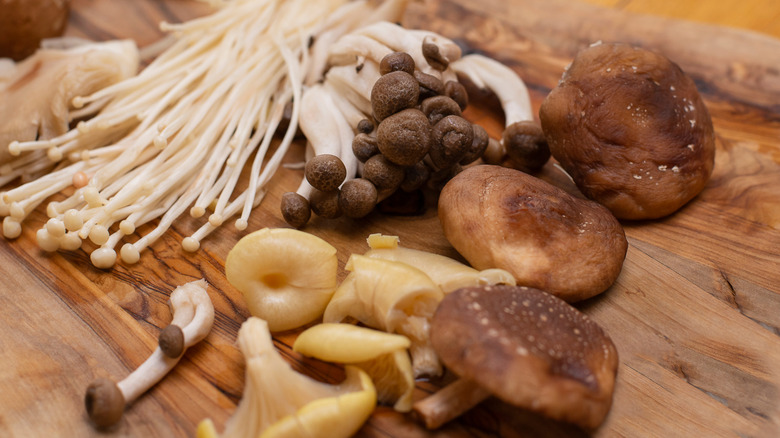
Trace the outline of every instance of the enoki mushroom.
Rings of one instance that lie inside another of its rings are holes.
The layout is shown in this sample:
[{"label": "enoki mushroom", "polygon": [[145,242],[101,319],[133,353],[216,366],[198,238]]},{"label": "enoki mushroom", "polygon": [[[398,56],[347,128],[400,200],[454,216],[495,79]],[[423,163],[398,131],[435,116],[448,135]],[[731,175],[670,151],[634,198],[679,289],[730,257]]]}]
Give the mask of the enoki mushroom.
[{"label": "enoki mushroom", "polygon": [[[320,33],[344,27],[338,20],[322,18],[346,16],[339,9],[355,9],[355,2],[344,0],[235,0],[215,3],[220,7],[211,15],[180,24],[162,24],[163,29],[172,33],[176,40],[139,74],[88,96],[74,98],[72,103],[84,115],[93,116],[61,136],[44,141],[13,142],[8,149],[20,157],[2,167],[29,181],[0,194],[0,216],[4,216],[3,233],[9,239],[21,234],[21,222],[45,200],[67,189],[71,194],[63,200],[49,202],[46,210],[50,219],[37,233],[38,244],[46,251],[78,249],[86,238],[99,247],[91,253],[92,264],[103,269],[113,266],[117,257],[116,247],[143,224],[159,219],[155,228],[120,249],[121,260],[128,264],[138,262],[141,252],[158,238],[187,210],[196,219],[211,210],[208,220],[181,244],[186,251],[198,250],[201,240],[234,215],[239,215],[234,224],[239,231],[246,228],[251,210],[263,199],[266,184],[279,166],[295,135],[303,80],[310,70],[309,40]],[[285,105],[293,101],[292,117],[275,151],[272,140],[280,127]],[[55,168],[40,175],[41,159],[59,162]],[[251,167],[248,184],[238,184],[243,168]],[[0,179],[0,186],[11,181]]]}]

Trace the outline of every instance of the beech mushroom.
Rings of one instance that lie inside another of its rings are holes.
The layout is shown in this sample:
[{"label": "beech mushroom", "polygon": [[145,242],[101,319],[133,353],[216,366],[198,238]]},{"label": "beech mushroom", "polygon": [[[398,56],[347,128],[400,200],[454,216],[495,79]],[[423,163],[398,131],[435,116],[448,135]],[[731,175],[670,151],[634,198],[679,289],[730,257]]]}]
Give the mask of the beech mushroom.
[{"label": "beech mushroom", "polygon": [[607,206],[619,219],[653,219],[671,214],[696,196],[705,186],[714,168],[715,138],[711,118],[694,82],[674,63],[660,54],[625,44],[596,44],[579,52],[557,86],[547,97],[540,108],[541,123],[553,154],[584,195]]},{"label": "beech mushroom", "polygon": [[457,251],[476,269],[501,268],[511,273],[519,285],[539,288],[570,302],[586,299],[602,292],[612,285],[621,271],[628,245],[622,226],[606,208],[590,200],[577,198],[546,182],[518,170],[492,165],[478,165],[466,169],[449,181],[441,192],[438,209],[445,236]]},{"label": "beech mushroom", "polygon": [[416,403],[413,409],[428,428],[437,428],[491,395],[513,405],[536,412],[553,419],[569,422],[586,429],[594,429],[602,423],[610,409],[618,363],[617,351],[609,336],[591,319],[563,301],[540,290],[523,286],[491,286],[462,288],[446,296],[440,304],[431,322],[431,342],[444,364],[460,378],[436,393]]},{"label": "beech mushroom", "polygon": [[88,386],[85,397],[86,410],[91,420],[96,426],[103,428],[111,426],[120,420],[125,407],[130,404],[165,376],[179,361],[185,350],[205,338],[212,326],[214,318],[214,308],[206,291],[207,285],[204,280],[198,280],[178,287],[171,293],[169,302],[173,315],[172,323],[162,331],[157,347],[144,363],[124,379],[117,383],[104,378],[98,379]]},{"label": "beech mushroom", "polygon": [[[529,171],[536,171],[549,160],[550,154],[541,131],[530,131],[528,126],[534,124],[533,113],[527,88],[522,80],[513,70],[497,61],[480,54],[471,54],[463,57],[451,65],[453,69],[470,80],[479,89],[491,91],[499,98],[505,118],[505,131],[500,143],[494,143],[495,150],[488,156],[490,164],[499,164],[511,150],[511,157],[519,168]],[[529,154],[533,158],[529,161],[524,160]]]},{"label": "beech mushroom", "polygon": [[410,108],[391,115],[382,121],[377,128],[377,142],[379,150],[388,160],[402,166],[410,166],[420,161],[429,151],[433,143],[431,127],[427,117],[419,110]]}]

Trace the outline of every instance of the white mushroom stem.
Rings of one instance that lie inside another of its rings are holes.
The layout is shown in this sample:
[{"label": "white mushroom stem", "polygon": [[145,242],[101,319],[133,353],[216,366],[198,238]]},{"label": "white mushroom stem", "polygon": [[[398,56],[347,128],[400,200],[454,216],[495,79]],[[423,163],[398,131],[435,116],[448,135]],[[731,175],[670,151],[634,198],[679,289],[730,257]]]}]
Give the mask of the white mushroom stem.
[{"label": "white mushroom stem", "polygon": [[[211,329],[214,319],[214,308],[206,290],[207,286],[205,280],[197,280],[178,287],[171,293],[169,303],[173,316],[170,326],[164,330],[176,332],[173,342],[176,346],[158,346],[144,362],[124,379],[117,383],[114,390],[104,379],[94,383],[87,389],[86,403],[89,416],[98,426],[105,427],[117,422],[120,418],[124,407],[130,404],[164,377],[179,361],[186,349],[196,344],[206,337]],[[179,354],[175,357],[169,356],[171,351],[175,351]]]},{"label": "white mushroom stem", "polygon": [[[170,295],[170,304],[173,314],[172,324],[182,329],[184,344],[184,350],[198,343],[209,333],[214,321],[214,309],[211,301],[206,291],[207,285],[203,279],[177,287]],[[177,364],[181,357],[172,358],[165,355],[158,346],[146,361],[128,376],[117,384],[124,397],[127,404],[132,403],[139,396],[160,380]]]},{"label": "white mushroom stem", "polygon": [[501,103],[502,109],[505,115],[505,127],[509,126],[516,122],[533,120],[533,111],[527,87],[519,76],[511,69],[505,65],[491,58],[478,54],[469,54],[450,64],[453,70],[468,77],[478,88],[490,90],[497,96]]},{"label": "white mushroom stem", "polygon": [[465,379],[458,379],[433,394],[417,402],[413,406],[414,415],[429,429],[436,429],[472,408],[490,396],[490,392],[471,380]]}]

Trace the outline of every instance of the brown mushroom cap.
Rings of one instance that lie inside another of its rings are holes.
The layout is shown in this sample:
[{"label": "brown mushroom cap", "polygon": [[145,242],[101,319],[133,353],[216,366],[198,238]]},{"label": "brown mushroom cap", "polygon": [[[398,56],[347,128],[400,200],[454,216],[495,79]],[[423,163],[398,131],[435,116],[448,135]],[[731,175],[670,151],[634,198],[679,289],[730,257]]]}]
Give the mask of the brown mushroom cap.
[{"label": "brown mushroom cap", "polygon": [[346,168],[340,157],[330,154],[320,154],[316,155],[306,162],[304,174],[308,182],[317,189],[326,192],[337,190],[346,177]]},{"label": "brown mushroom cap", "polygon": [[410,108],[389,116],[379,124],[376,133],[379,151],[390,161],[401,166],[410,166],[421,160],[428,152],[432,144],[431,127],[426,116],[420,110]]},{"label": "brown mushroom cap", "polygon": [[381,58],[379,66],[380,74],[383,75],[395,71],[403,71],[413,76],[415,69],[415,62],[411,55],[405,52],[393,52]]},{"label": "brown mushroom cap", "polygon": [[296,228],[300,228],[308,222],[311,216],[311,210],[309,202],[306,198],[299,194],[294,192],[287,192],[282,196],[281,203],[281,210],[283,217],[288,224]]},{"label": "brown mushroom cap", "polygon": [[541,127],[533,121],[521,121],[512,124],[506,128],[503,134],[503,143],[507,154],[517,168],[527,172],[534,172],[540,170],[547,162],[551,155],[548,145]]},{"label": "brown mushroom cap", "polygon": [[447,295],[439,305],[432,319],[430,334],[433,347],[444,364],[461,378],[473,381],[504,401],[542,414],[551,418],[576,424],[589,430],[600,425],[610,409],[618,363],[617,351],[609,336],[596,323],[567,303],[540,290],[525,287],[498,285],[492,286],[462,288]]},{"label": "brown mushroom cap", "polygon": [[177,358],[181,356],[185,349],[185,344],[183,331],[179,326],[171,324],[165,327],[160,333],[158,337],[158,344],[162,352],[167,356],[171,358]]},{"label": "brown mushroom cap", "polygon": [[9,57],[15,60],[21,60],[34,53],[39,47],[43,39],[56,37],[62,35],[68,23],[70,0],[3,0],[0,4],[1,11],[0,16],[0,58]]},{"label": "brown mushroom cap", "polygon": [[520,171],[493,165],[477,165],[464,170],[448,182],[440,194],[438,210],[445,236],[457,251],[476,269],[500,268],[509,271],[516,279],[518,284],[539,288],[570,302],[588,298],[604,291],[614,282],[620,273],[627,249],[627,243],[622,226],[606,208],[592,201],[571,196],[566,192],[542,180]]},{"label": "brown mushroom cap", "polygon": [[420,86],[416,79],[411,75],[403,71],[393,71],[382,76],[376,80],[372,89],[370,98],[373,114],[376,120],[381,121],[389,116],[405,109],[413,107],[417,105],[420,93]]},{"label": "brown mushroom cap", "polygon": [[692,80],[675,64],[661,55],[624,44],[598,44],[579,52],[557,86],[547,97],[540,108],[540,119],[552,154],[572,177],[583,194],[607,206],[620,219],[648,219],[662,217],[675,211],[694,197],[703,189],[713,170],[715,148],[713,127],[709,113]]},{"label": "brown mushroom cap", "polygon": [[88,416],[95,425],[101,428],[105,428],[116,424],[121,418],[124,410],[125,402],[124,397],[121,391],[113,381],[103,378],[99,378],[90,384],[87,389],[85,396],[85,406]]}]

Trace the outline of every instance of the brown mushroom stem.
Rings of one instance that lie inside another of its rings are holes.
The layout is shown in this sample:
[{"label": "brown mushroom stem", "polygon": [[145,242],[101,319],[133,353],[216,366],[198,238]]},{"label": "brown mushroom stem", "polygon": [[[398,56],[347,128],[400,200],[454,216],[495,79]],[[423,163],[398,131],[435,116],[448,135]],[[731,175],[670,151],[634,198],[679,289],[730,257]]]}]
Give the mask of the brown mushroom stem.
[{"label": "brown mushroom stem", "polygon": [[413,406],[414,416],[429,429],[436,429],[453,419],[458,417],[490,396],[490,392],[472,380],[460,378],[431,395],[417,402]]}]

